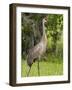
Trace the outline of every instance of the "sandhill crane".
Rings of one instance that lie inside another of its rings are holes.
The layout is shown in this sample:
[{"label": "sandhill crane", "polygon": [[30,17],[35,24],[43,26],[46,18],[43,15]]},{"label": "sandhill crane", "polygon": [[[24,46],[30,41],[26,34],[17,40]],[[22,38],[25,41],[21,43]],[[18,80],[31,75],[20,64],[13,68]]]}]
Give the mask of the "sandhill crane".
[{"label": "sandhill crane", "polygon": [[[29,49],[27,61],[27,63],[30,68],[27,74],[28,77],[29,75],[29,73],[31,69],[31,67],[34,61],[35,62],[37,60],[38,60],[38,75],[40,75],[39,68],[39,62],[41,56],[45,53],[47,44],[47,37],[45,31],[45,25],[44,25],[46,21],[45,19],[46,18],[42,19],[42,25],[43,29],[42,27],[43,32],[40,42],[34,46],[34,47]],[[38,57],[39,59],[37,59]]]}]

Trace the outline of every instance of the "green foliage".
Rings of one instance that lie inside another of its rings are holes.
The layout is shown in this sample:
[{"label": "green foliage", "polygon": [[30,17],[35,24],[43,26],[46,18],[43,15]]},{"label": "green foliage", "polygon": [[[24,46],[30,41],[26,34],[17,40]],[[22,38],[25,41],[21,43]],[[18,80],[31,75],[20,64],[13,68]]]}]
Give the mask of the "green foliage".
[{"label": "green foliage", "polygon": [[[62,38],[63,28],[63,15],[58,15],[60,14],[56,15],[58,14],[54,15],[56,14],[49,14],[47,17],[46,29],[48,40],[48,48],[50,49],[51,48],[55,54],[57,48],[57,44],[58,40],[60,43],[62,41],[63,42],[61,38]],[[61,46],[61,50],[62,48],[62,43],[60,44]],[[62,53],[62,52],[61,51],[61,53]]]}]

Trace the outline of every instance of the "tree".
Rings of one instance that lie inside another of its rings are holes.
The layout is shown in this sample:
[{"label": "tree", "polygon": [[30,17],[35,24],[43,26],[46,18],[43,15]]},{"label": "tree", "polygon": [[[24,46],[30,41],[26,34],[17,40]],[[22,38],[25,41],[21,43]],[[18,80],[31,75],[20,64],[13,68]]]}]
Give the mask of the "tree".
[{"label": "tree", "polygon": [[47,35],[49,39],[49,37],[52,38],[52,52],[56,53],[54,52],[56,52],[57,41],[63,36],[61,35],[63,32],[63,15],[57,14],[49,14],[47,17],[47,21],[46,25],[47,29]]}]

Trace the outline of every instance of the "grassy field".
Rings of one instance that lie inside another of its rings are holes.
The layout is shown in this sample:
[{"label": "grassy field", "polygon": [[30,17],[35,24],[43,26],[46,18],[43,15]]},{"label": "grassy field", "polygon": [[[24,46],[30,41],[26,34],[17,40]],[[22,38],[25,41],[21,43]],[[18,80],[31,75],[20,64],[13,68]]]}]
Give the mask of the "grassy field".
[{"label": "grassy field", "polygon": [[[44,61],[40,61],[40,76],[44,76],[55,75],[62,75],[63,73],[63,60],[62,62],[61,58],[57,57],[59,58],[54,57],[56,58],[51,58],[53,57],[50,58],[46,61],[42,60]],[[28,73],[29,67],[27,65],[26,60],[23,60],[22,58],[22,62],[21,65],[22,63],[21,68],[21,75],[22,77],[26,77],[27,75],[27,71]],[[32,66],[29,76],[38,76],[38,65],[37,60]]]}]

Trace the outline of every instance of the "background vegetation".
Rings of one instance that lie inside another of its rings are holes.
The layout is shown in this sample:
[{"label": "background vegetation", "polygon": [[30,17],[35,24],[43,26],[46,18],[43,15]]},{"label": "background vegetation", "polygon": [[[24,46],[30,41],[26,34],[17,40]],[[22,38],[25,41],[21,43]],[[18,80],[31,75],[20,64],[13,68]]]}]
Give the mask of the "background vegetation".
[{"label": "background vegetation", "polygon": [[[59,14],[47,14],[49,15],[43,14],[45,15],[41,14],[36,14],[22,13],[22,19],[21,17],[22,23],[22,63],[21,67],[22,65],[21,70],[22,70],[21,73],[22,77],[27,75],[28,69],[27,62],[26,64],[27,58],[26,59],[27,55],[29,48],[30,48],[36,45],[40,40],[42,35],[42,31],[40,31],[40,28],[42,28],[41,21],[44,18],[46,18],[46,22],[45,24],[47,39],[48,40],[47,43],[47,48],[46,52],[42,58],[41,56],[40,67],[40,71],[41,75],[40,73],[41,76],[52,75],[62,75],[63,73],[63,15]],[[30,76],[38,76],[37,70],[38,72],[37,66],[37,62],[35,62],[32,67],[30,74]]]}]

